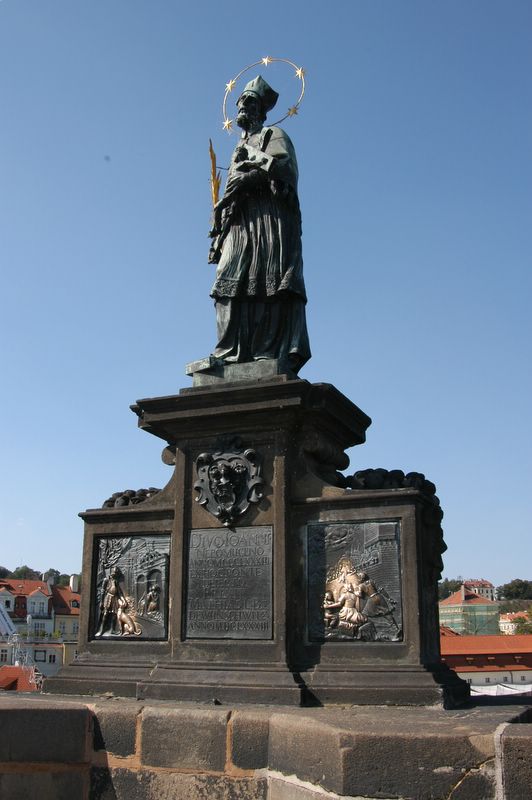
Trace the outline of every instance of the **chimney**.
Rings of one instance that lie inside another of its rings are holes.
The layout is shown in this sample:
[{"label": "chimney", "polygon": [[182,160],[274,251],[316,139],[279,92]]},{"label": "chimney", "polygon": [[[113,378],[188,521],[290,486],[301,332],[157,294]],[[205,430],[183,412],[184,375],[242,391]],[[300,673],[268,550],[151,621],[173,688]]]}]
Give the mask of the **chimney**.
[{"label": "chimney", "polygon": [[72,592],[77,593],[79,592],[79,575],[73,574],[70,576],[69,585]]},{"label": "chimney", "polygon": [[461,587],[461,595],[462,603],[466,602],[465,601],[465,599],[466,589],[465,584],[462,584]]}]

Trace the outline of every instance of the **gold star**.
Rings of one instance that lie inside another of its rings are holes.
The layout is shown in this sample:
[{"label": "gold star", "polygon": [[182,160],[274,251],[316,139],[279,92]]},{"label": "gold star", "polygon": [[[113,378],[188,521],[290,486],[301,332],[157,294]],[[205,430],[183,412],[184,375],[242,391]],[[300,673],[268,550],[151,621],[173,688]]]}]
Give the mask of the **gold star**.
[{"label": "gold star", "polygon": [[232,79],[226,84],[226,88],[227,92],[231,92],[233,89],[235,85],[235,81],[236,80]]},{"label": "gold star", "polygon": [[296,77],[297,77],[302,80],[304,77],[306,73],[306,71],[304,68],[300,67],[296,68]]},{"label": "gold star", "polygon": [[232,128],[233,120],[226,118],[223,123],[223,129],[229,131],[227,132],[231,132]]},{"label": "gold star", "polygon": [[288,109],[288,116],[290,117],[295,115],[298,114],[298,110],[297,106],[293,106]]},{"label": "gold star", "polygon": [[272,62],[272,58],[269,56],[265,56],[267,57],[262,58],[262,63],[267,66],[268,65]]}]

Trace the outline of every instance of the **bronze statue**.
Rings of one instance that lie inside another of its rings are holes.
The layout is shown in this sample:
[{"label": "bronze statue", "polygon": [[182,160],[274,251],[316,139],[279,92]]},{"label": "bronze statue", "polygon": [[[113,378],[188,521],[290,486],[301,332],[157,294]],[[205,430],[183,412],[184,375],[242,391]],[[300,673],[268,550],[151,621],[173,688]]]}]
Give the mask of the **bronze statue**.
[{"label": "bronze statue", "polygon": [[294,148],[287,134],[281,128],[264,126],[267,114],[275,105],[278,95],[260,75],[246,85],[237,102],[238,111],[236,121],[243,134],[233,154],[223,198],[215,205],[209,262],[219,264],[211,294],[215,301],[218,342],[212,355],[228,363],[277,359],[295,374],[310,357],[305,311],[306,298],[301,245],[301,217],[297,191],[298,171]]}]

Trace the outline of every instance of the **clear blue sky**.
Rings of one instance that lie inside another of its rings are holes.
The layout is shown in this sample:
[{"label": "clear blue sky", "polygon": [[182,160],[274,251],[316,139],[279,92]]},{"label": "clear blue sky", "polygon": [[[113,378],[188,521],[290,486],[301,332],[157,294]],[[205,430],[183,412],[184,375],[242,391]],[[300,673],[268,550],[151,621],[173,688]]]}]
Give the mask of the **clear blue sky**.
[{"label": "clear blue sky", "polygon": [[[80,570],[83,527],[77,511],[97,506],[115,490],[165,485],[171,474],[160,460],[161,442],[138,430],[129,404],[142,397],[175,393],[188,384],[183,365],[210,352],[214,344],[214,316],[209,293],[213,270],[207,263],[210,208],[208,142],[210,136],[224,165],[236,140],[221,130],[221,104],[225,83],[247,64],[267,55],[289,58],[307,69],[307,93],[299,116],[284,123],[298,152],[309,326],[313,357],[300,376],[334,384],[374,419],[365,445],[351,451],[351,472],[371,466],[421,471],[436,484],[445,514],[446,576],[485,577],[498,584],[515,577],[531,578],[531,422],[530,327],[532,228],[532,3],[485,0],[348,0],[327,4],[313,0],[268,3],[153,0],[0,0],[0,263],[2,271],[2,495],[0,503],[1,565]],[[280,108],[293,104],[298,83],[273,64],[264,75],[281,93]]]}]

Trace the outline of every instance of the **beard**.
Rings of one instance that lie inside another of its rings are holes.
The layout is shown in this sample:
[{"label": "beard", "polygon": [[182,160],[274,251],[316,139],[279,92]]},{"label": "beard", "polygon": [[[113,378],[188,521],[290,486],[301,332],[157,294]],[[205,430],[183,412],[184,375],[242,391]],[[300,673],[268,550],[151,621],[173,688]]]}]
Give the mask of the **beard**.
[{"label": "beard", "polygon": [[253,113],[243,108],[237,112],[236,122],[239,127],[247,131],[252,130],[256,128],[260,128],[262,124],[262,121],[258,114]]}]

